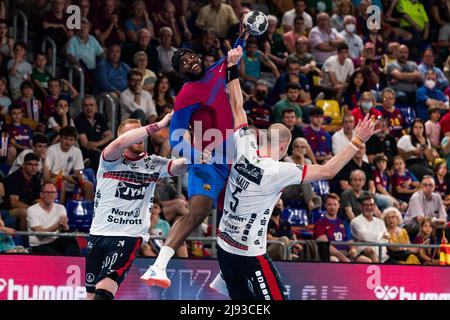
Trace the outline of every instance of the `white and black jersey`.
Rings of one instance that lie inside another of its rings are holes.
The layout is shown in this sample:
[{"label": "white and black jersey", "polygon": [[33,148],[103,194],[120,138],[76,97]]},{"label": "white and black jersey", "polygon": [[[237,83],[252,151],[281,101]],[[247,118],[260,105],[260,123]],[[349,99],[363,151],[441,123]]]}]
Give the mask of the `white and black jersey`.
[{"label": "white and black jersey", "polygon": [[90,231],[91,235],[142,237],[145,242],[149,240],[150,214],[150,210],[157,181],[161,178],[171,176],[170,171],[172,160],[154,155],[147,155],[146,153],[135,159],[131,159],[124,156],[115,161],[108,162],[101,156],[99,167],[97,174],[97,185],[94,208],[94,216]]},{"label": "white and black jersey", "polygon": [[234,132],[235,151],[231,170],[226,189],[223,214],[220,221],[217,241],[219,246],[227,252],[243,256],[256,256],[263,255],[266,251],[266,241],[268,224],[273,209],[284,187],[301,183],[306,173],[306,166],[297,165],[293,163],[280,162],[269,158],[263,158],[258,155],[256,137],[250,133],[246,126]]}]

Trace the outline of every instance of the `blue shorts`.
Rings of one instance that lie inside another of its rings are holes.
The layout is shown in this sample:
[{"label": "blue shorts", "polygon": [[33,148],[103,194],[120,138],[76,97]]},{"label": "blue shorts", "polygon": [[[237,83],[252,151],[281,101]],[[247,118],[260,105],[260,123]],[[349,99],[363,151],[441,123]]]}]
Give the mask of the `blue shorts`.
[{"label": "blue shorts", "polygon": [[216,208],[219,195],[225,187],[229,173],[229,168],[227,164],[191,164],[188,169],[188,194],[189,200],[192,196],[199,195],[207,196],[213,200],[213,208]]}]

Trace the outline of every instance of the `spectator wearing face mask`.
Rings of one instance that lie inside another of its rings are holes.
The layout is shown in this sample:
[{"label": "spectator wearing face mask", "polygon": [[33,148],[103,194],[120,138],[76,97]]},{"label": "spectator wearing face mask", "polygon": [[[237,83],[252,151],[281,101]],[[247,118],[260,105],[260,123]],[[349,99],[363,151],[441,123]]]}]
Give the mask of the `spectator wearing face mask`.
[{"label": "spectator wearing face mask", "polygon": [[363,41],[360,36],[356,34],[356,20],[352,15],[348,15],[344,17],[344,29],[340,32],[340,36],[345,42],[348,46],[349,50],[349,58],[355,60],[359,58],[364,47]]},{"label": "spectator wearing face mask", "polygon": [[353,109],[351,113],[354,117],[355,121],[355,125],[357,125],[359,121],[363,119],[368,112],[371,116],[375,116],[375,118],[377,118],[382,115],[381,114],[375,107],[376,101],[374,95],[369,91],[365,91],[367,92],[362,93],[360,98],[358,102],[358,108]]},{"label": "spectator wearing face mask", "polygon": [[442,115],[446,114],[449,110],[449,101],[447,97],[436,85],[437,82],[436,77],[436,73],[431,69],[426,72],[425,82],[423,86],[418,89],[416,95],[416,102],[417,116],[424,120],[429,120],[428,110],[431,108],[435,108],[439,109]]}]

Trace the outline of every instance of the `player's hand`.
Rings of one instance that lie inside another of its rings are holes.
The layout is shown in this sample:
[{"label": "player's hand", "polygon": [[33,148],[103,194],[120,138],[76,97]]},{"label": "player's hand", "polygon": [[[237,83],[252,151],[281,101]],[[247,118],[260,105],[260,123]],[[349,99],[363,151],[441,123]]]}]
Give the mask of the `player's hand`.
[{"label": "player's hand", "polygon": [[227,54],[227,62],[228,66],[236,65],[243,53],[242,48],[243,47],[239,46],[237,48],[229,50]]},{"label": "player's hand", "polygon": [[375,126],[378,121],[376,120],[374,116],[370,116],[368,112],[364,118],[364,119],[360,121],[354,130],[355,136],[362,140],[364,142],[366,142],[372,135],[376,133]]},{"label": "player's hand", "polygon": [[159,129],[161,129],[168,126],[169,123],[172,117],[173,113],[173,110],[172,112],[167,114],[164,118],[157,123]]}]

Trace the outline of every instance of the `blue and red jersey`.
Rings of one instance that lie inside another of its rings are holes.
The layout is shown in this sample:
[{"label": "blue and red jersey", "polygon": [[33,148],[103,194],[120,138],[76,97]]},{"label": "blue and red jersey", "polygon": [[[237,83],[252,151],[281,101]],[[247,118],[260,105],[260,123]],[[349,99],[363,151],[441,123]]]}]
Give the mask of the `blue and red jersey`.
[{"label": "blue and red jersey", "polygon": [[328,132],[326,132],[322,127],[319,131],[315,131],[310,125],[303,130],[304,135],[308,142],[312,150],[315,155],[323,156],[331,153],[331,138]]},{"label": "blue and red jersey", "polygon": [[7,127],[7,132],[10,139],[15,141],[18,144],[27,147],[31,148],[32,144],[33,135],[32,130],[28,125],[16,125],[12,124]]},{"label": "blue and red jersey", "polygon": [[[333,220],[328,218],[324,216],[315,223],[314,228],[314,240],[323,235],[326,235],[329,241],[348,241],[352,240],[352,236],[349,228],[349,224],[339,218]],[[338,250],[349,250],[348,246],[333,246]]]}]

